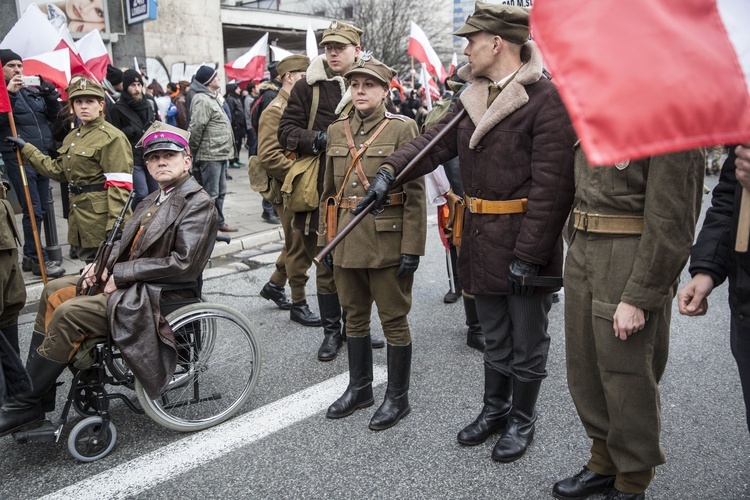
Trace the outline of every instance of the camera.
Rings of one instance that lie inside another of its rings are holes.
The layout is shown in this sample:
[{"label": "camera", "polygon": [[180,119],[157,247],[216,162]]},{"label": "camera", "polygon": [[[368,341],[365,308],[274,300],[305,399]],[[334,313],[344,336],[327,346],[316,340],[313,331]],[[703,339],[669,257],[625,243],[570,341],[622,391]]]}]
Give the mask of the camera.
[{"label": "camera", "polygon": [[33,86],[39,86],[41,83],[40,78],[37,76],[25,76],[23,77],[22,78],[23,82],[26,87]]}]

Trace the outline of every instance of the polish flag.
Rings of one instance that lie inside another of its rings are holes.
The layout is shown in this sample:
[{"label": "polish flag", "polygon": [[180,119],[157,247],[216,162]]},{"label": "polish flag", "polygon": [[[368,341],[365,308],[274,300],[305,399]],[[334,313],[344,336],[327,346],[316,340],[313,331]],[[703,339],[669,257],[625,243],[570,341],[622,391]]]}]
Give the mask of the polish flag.
[{"label": "polish flag", "polygon": [[240,81],[245,81],[263,78],[266,62],[266,55],[268,51],[268,33],[266,33],[250,50],[235,60],[224,65],[224,68],[228,79],[234,79]]},{"label": "polish flag", "polygon": [[43,79],[52,83],[59,89],[66,89],[71,76],[69,51],[66,49],[61,49],[29,57],[23,59],[24,69],[24,74],[29,75],[40,75]]},{"label": "polish flag", "polygon": [[531,22],[535,40],[539,45],[589,160],[596,165],[612,164],[623,160],[718,144],[750,142],[750,32],[747,28],[750,11],[749,0],[631,0],[627,1],[553,0],[537,0],[531,12]]},{"label": "polish flag", "polygon": [[98,30],[92,30],[82,38],[75,42],[75,47],[84,65],[93,75],[97,81],[103,80],[106,76],[106,71],[107,65],[112,64],[110,56]]},{"label": "polish flag", "polygon": [[436,75],[442,82],[447,76],[438,56],[432,47],[424,32],[419,28],[417,24],[411,21],[411,30],[407,54],[413,57],[423,64],[427,64],[427,70],[432,74]]},{"label": "polish flag", "polygon": [[272,45],[268,47],[270,47],[273,61],[280,61],[285,58],[294,54],[291,52],[276,46]]},{"label": "polish flag", "polygon": [[318,48],[318,43],[310,22],[308,22],[308,25],[306,37],[306,53],[310,60],[313,59],[319,55]]},{"label": "polish flag", "polygon": [[457,55],[454,51],[452,58],[448,75],[449,76],[453,75],[456,69],[458,64],[457,59]]}]

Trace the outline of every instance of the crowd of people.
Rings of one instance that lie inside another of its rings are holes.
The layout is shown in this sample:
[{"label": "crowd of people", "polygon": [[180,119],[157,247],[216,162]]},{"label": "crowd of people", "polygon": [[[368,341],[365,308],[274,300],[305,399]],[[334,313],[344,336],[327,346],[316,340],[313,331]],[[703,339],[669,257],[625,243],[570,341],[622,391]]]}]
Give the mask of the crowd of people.
[{"label": "crowd of people", "polygon": [[[83,337],[103,334],[111,324],[128,332],[128,321],[140,313],[122,306],[130,293],[158,300],[158,292],[139,286],[177,272],[189,281],[200,276],[216,231],[233,232],[223,213],[228,168],[240,166],[239,150],[248,147],[251,182],[264,198],[263,218],[284,228],[284,247],[259,295],[290,313],[290,320],[323,330],[318,360],[333,361],[345,344],[349,370],[349,385],[325,415],[335,420],[374,405],[372,349],[387,346],[388,380],[383,402],[372,415],[368,428],[378,432],[396,425],[411,412],[409,397],[413,347],[409,322],[414,277],[425,250],[427,207],[424,177],[443,165],[449,177],[453,204],[465,210],[445,227],[451,279],[450,302],[463,298],[468,328],[467,344],[484,353],[484,396],[479,414],[456,434],[460,445],[476,446],[498,434],[491,458],[512,463],[525,455],[534,439],[538,397],[547,373],[549,310],[564,278],[567,377],[570,393],[592,448],[580,471],[551,485],[556,499],[580,499],[604,492],[609,500],[643,499],[658,466],[666,460],[661,444],[659,381],[667,364],[672,303],[676,295],[680,313],[691,316],[706,314],[711,289],[730,280],[731,346],[739,368],[746,408],[750,408],[750,340],[747,254],[732,251],[742,188],[750,189],[750,144],[730,147],[703,227],[693,244],[703,193],[706,170],[705,151],[690,150],[592,168],[579,144],[567,111],[543,66],[542,54],[530,38],[527,9],[478,1],[474,12],[454,34],[467,40],[467,60],[446,83],[452,92],[428,114],[415,91],[407,98],[390,88],[395,71],[362,48],[362,29],[334,20],[322,35],[323,58],[291,55],[270,66],[270,80],[243,86],[229,83],[222,98],[221,74],[212,66],[200,66],[191,82],[147,85],[139,71],[110,68],[102,85],[79,76],[70,83],[68,106],[61,109],[54,87],[24,88],[21,58],[7,50],[0,55],[18,123],[41,119],[47,127],[10,134],[1,120],[3,159],[17,170],[20,156],[40,201],[46,194],[48,179],[66,183],[70,199],[68,240],[87,265],[82,276],[55,280],[45,288],[26,364],[31,383],[15,365],[15,383],[0,411],[0,436],[38,422],[49,409],[50,390]],[[3,286],[15,292],[4,295],[0,330],[11,349],[18,353],[19,268],[15,222],[6,216],[0,229]],[[103,295],[62,297],[62,289],[92,287],[92,261],[132,188],[137,192],[136,208],[109,263]],[[314,256],[363,210],[371,211],[314,269],[318,314],[311,309],[305,290]],[[59,277],[59,263],[40,261],[29,242],[31,219],[24,211],[23,265]],[[371,310],[375,303],[385,340],[371,334]],[[678,293],[679,276],[689,257],[692,280]],[[158,317],[150,317],[145,337],[158,337]],[[68,131],[53,148],[52,130]],[[169,374],[153,382],[154,395]],[[38,228],[43,208],[33,206]]]}]

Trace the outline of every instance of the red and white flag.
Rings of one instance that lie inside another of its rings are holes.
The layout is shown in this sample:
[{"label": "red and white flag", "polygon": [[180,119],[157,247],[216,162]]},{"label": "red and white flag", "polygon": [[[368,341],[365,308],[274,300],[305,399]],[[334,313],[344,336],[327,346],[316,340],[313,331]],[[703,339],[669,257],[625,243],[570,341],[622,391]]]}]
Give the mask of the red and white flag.
[{"label": "red and white flag", "polygon": [[66,48],[28,57],[23,59],[24,69],[24,73],[28,75],[41,75],[43,79],[52,83],[59,89],[66,89],[71,76],[70,69],[70,52]]},{"label": "red and white flag", "polygon": [[75,47],[84,65],[93,75],[98,82],[105,78],[106,74],[107,65],[112,63],[110,56],[98,30],[92,30],[82,38],[75,42]]},{"label": "red and white flag", "polygon": [[308,26],[306,36],[306,53],[310,60],[313,59],[319,55],[318,48],[318,43],[310,22],[308,22]]},{"label": "red and white flag", "polygon": [[449,71],[448,72],[448,76],[453,75],[456,69],[458,64],[457,59],[457,55],[454,51],[452,58]]},{"label": "red and white flag", "polygon": [[224,68],[228,79],[234,79],[238,81],[246,81],[263,78],[265,68],[268,49],[268,32],[261,38],[250,50],[235,60],[224,65]]},{"label": "red and white flag", "polygon": [[746,0],[631,0],[627,1],[553,0],[536,0],[530,15],[533,35],[554,78],[584,150],[592,164],[612,164],[622,160],[717,144],[727,144],[750,141],[750,30],[746,27],[750,16],[750,2]]},{"label": "red and white flag", "polygon": [[443,82],[447,75],[438,56],[432,47],[424,32],[420,29],[416,23],[411,22],[411,30],[407,54],[413,57],[423,64],[427,65],[427,70],[438,77]]}]

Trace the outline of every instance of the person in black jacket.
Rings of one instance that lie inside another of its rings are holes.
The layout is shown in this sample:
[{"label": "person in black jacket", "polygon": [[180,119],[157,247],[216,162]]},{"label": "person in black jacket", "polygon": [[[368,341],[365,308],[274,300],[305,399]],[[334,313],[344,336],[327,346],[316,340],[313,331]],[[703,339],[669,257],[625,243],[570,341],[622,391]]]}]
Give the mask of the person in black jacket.
[{"label": "person in black jacket", "polygon": [[135,146],[145,132],[158,117],[155,103],[152,98],[143,92],[143,77],[133,69],[128,69],[123,74],[123,90],[120,98],[111,110],[109,120],[112,124],[123,132],[128,139],[133,149],[133,188],[136,192],[133,202],[133,208],[150,193],[156,190],[158,186],[145,167],[142,156],[136,151]]},{"label": "person in black jacket", "polygon": [[230,163],[229,168],[238,168],[246,166],[239,161],[239,157],[246,131],[246,125],[244,109],[242,99],[240,95],[241,90],[237,84],[231,83],[226,86],[226,92],[225,96],[226,102],[229,107],[231,115],[231,120],[236,152],[237,156]]},{"label": "person in black jacket", "polygon": [[741,253],[734,250],[738,229],[739,210],[743,188],[750,190],[750,143],[729,149],[729,155],[721,170],[719,182],[712,194],[712,205],[707,211],[703,226],[692,249],[689,269],[692,279],[678,294],[679,313],[689,316],[698,316],[706,314],[708,307],[707,298],[714,288],[720,285],[728,278],[729,282],[729,303],[731,316],[730,329],[730,342],[732,353],[737,363],[744,397],[747,425],[750,431],[750,253]]},{"label": "person in black jacket", "polygon": [[[49,124],[54,121],[61,108],[60,96],[51,83],[42,80],[39,87],[26,87],[23,81],[23,62],[21,56],[7,49],[2,49],[0,53],[0,60],[13,111],[18,136],[37,147],[46,154],[55,147]],[[22,227],[24,236],[22,270],[32,271],[34,275],[41,276],[41,266],[37,255],[29,211],[24,193],[24,187],[17,155],[11,144],[0,140],[0,151],[9,177],[23,211]],[[50,187],[49,178],[38,173],[26,164],[24,168],[37,230],[41,235],[41,223],[45,216]],[[47,253],[42,249],[47,278],[58,278],[66,272],[59,264],[49,260]],[[7,114],[0,114],[0,138],[12,135]]]}]

